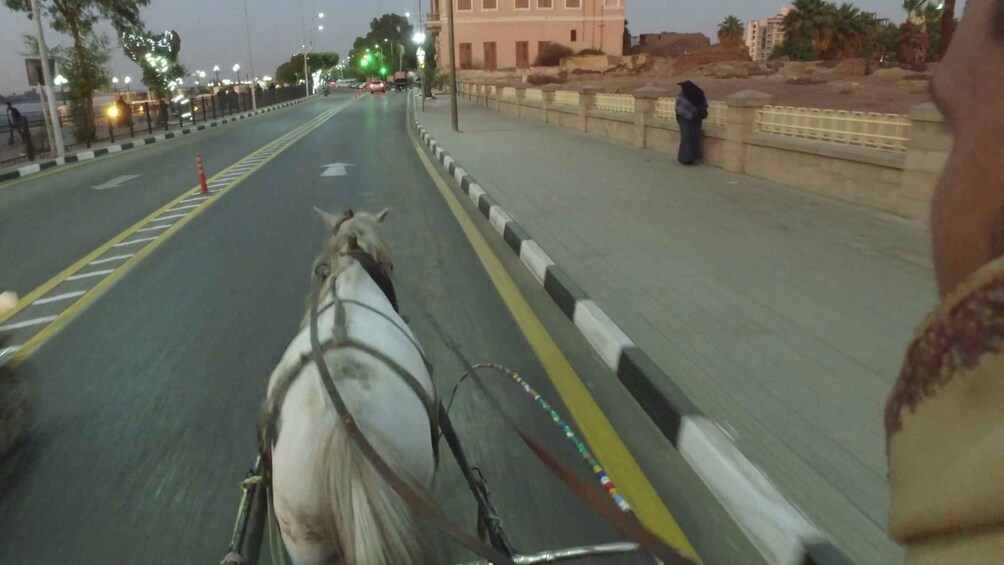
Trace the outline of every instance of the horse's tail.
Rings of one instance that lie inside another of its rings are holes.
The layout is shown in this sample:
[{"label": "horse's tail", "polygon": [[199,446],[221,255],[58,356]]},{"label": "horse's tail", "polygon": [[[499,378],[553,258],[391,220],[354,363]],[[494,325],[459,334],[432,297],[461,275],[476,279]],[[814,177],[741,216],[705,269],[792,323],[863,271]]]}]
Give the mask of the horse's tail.
[{"label": "horse's tail", "polygon": [[[317,463],[322,466],[323,494],[330,503],[330,523],[340,550],[341,562],[347,565],[406,565],[426,563],[424,546],[420,542],[417,520],[410,507],[379,474],[339,422],[322,447]],[[367,434],[367,439],[383,454],[378,434]],[[399,476],[406,477],[408,471],[398,468],[392,458],[387,462]]]}]

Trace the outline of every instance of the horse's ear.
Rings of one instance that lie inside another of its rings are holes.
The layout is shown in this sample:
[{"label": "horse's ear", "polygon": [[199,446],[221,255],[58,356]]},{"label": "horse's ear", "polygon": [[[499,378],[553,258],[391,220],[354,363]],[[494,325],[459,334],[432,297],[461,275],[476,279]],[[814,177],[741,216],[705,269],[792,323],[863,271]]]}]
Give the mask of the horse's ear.
[{"label": "horse's ear", "polygon": [[314,208],[316,212],[320,215],[325,224],[329,229],[333,229],[338,223],[341,219],[320,209],[315,206]]},{"label": "horse's ear", "polygon": [[385,208],[375,216],[378,222],[381,222],[386,218],[390,211],[390,208]]}]

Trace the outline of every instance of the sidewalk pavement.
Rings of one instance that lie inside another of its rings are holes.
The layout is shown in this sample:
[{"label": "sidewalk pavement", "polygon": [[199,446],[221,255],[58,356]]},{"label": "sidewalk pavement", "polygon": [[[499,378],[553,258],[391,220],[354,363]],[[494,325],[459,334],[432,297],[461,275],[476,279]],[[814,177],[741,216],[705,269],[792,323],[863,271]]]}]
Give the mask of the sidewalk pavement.
[{"label": "sidewalk pavement", "polygon": [[709,166],[683,167],[665,156],[462,103],[460,109],[461,134],[451,132],[448,99],[429,100],[419,119],[431,135],[594,301],[646,352],[702,412],[730,432],[738,448],[778,486],[782,493],[859,564],[901,562],[903,552],[884,534],[888,496],[882,411],[913,329],[937,299],[925,226]]}]

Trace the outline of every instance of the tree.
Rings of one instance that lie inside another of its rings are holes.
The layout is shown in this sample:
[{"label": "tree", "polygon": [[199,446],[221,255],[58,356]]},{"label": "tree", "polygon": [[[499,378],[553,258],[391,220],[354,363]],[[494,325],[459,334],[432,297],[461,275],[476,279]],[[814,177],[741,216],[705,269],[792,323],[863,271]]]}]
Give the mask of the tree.
[{"label": "tree", "polygon": [[178,60],[181,44],[180,36],[174,31],[167,32],[161,35],[157,35],[147,31],[133,31],[121,33],[120,42],[128,58],[141,67],[143,78],[143,83],[161,99],[168,97],[175,85],[174,81],[183,78],[187,72]]},{"label": "tree", "polygon": [[808,60],[821,58],[822,54],[829,48],[829,40],[834,26],[835,14],[835,9],[833,5],[822,0],[794,0],[793,5],[793,10],[785,15],[782,23],[785,33],[785,40],[780,51],[794,59]]},{"label": "tree", "polygon": [[[73,41],[71,50],[73,67],[79,74],[78,79],[85,79],[82,84],[70,85],[71,90],[75,89],[82,109],[87,117],[78,137],[82,134],[88,140],[93,138],[93,92],[101,77],[102,65],[107,63],[107,58],[100,64],[93,58],[97,55],[100,60],[102,49],[108,49],[108,39],[94,33],[94,26],[105,21],[110,22],[118,33],[141,26],[140,9],[150,4],[150,0],[38,0],[40,13],[44,14],[48,22],[55,31],[70,35]],[[4,0],[5,5],[12,10],[26,13],[31,18],[31,0]]]},{"label": "tree", "polygon": [[[294,67],[291,62],[284,62],[275,70],[276,80],[283,85],[294,85],[298,83],[300,74]],[[302,74],[302,63],[299,69]]]},{"label": "tree", "polygon": [[624,31],[622,35],[622,54],[627,55],[632,53],[632,38],[631,33],[628,26],[629,24],[628,20],[625,19],[625,24]]},{"label": "tree", "polygon": [[[412,43],[413,27],[406,18],[397,14],[385,14],[378,18],[373,19],[370,24],[370,30],[366,36],[357,37],[348,55],[350,70],[364,77],[369,75],[372,68],[386,67],[393,70],[417,68],[417,58],[415,54],[415,47]],[[375,61],[375,65],[364,68],[360,65],[368,49],[371,53],[370,59]]]},{"label": "tree", "polygon": [[850,4],[844,3],[835,11],[828,50],[824,54],[824,58],[829,59],[855,58],[861,56],[866,42],[870,36],[875,33],[877,24],[871,15],[863,13],[857,8]]},{"label": "tree", "polygon": [[717,35],[719,42],[724,48],[731,49],[738,49],[742,42],[744,31],[744,26],[737,17],[733,15],[728,15],[718,26]]},{"label": "tree", "polygon": [[943,7],[943,11],[940,24],[940,43],[939,56],[943,58],[951,41],[955,26],[954,15],[956,0],[945,0]]}]

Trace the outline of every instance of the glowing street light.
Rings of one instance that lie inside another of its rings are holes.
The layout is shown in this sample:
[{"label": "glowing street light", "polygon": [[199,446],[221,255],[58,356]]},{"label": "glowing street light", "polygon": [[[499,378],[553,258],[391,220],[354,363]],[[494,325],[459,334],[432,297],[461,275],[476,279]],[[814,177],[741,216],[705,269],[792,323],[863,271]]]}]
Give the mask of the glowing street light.
[{"label": "glowing street light", "polygon": [[236,83],[240,85],[240,76],[239,72],[241,68],[239,64],[235,64],[232,69],[237,75],[237,79]]},{"label": "glowing street light", "polygon": [[416,31],[413,35],[412,40],[417,45],[424,45],[426,38],[426,34],[420,31]]},{"label": "glowing street light", "polygon": [[126,85],[129,92],[131,92],[131,88],[130,84],[132,79],[128,76],[126,76],[123,81]]},{"label": "glowing street light", "polygon": [[215,74],[217,86],[218,85],[220,84],[219,73],[220,69],[219,65],[214,65],[213,70]]}]

